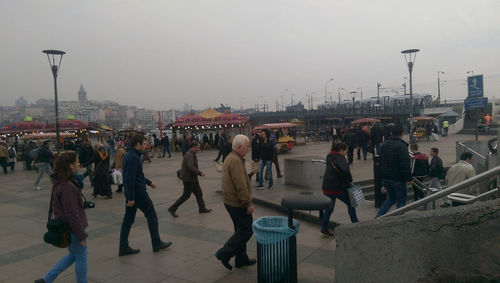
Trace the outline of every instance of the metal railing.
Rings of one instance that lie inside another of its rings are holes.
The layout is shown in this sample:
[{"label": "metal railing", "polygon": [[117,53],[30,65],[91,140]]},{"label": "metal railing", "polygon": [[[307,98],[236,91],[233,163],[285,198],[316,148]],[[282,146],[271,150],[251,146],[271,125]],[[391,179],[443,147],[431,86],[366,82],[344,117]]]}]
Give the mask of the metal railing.
[{"label": "metal railing", "polygon": [[467,150],[479,157],[483,159],[483,160],[487,160],[487,157],[484,156],[473,149],[469,147],[461,142],[458,142],[458,144]]},{"label": "metal railing", "polygon": [[[382,218],[388,216],[394,216],[403,214],[406,212],[425,205],[438,199],[468,187],[476,184],[482,181],[495,177],[500,174],[500,165],[473,177],[440,191],[430,195],[422,199],[416,201],[377,218]],[[484,197],[489,196],[498,191],[498,187],[494,189],[489,191],[478,196],[474,197],[474,201]]]}]

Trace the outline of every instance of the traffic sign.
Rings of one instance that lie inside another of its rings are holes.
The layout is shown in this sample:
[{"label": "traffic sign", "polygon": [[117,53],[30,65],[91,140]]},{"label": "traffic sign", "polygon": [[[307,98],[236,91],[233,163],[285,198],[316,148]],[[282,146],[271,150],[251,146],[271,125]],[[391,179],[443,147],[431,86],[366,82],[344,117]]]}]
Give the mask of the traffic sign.
[{"label": "traffic sign", "polygon": [[483,87],[483,75],[478,75],[474,76],[471,76],[467,78],[468,88],[468,98],[473,98],[482,97],[484,96]]},{"label": "traffic sign", "polygon": [[488,102],[488,98],[486,97],[481,97],[479,98],[468,98],[464,100],[464,106],[466,110],[474,108],[478,108],[487,107]]}]

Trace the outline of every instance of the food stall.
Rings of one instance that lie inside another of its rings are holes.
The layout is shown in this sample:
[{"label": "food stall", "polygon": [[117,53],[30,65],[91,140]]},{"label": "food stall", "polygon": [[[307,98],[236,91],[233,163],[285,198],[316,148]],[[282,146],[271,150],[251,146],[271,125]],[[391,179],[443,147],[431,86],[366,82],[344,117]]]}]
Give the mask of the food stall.
[{"label": "food stall", "polygon": [[288,134],[290,128],[291,129],[297,127],[297,125],[293,123],[271,123],[267,124],[262,124],[258,126],[253,129],[254,132],[265,130],[265,129],[270,130],[279,130],[278,145],[278,149],[280,153],[285,153],[291,151],[294,147],[295,143],[295,139]]}]

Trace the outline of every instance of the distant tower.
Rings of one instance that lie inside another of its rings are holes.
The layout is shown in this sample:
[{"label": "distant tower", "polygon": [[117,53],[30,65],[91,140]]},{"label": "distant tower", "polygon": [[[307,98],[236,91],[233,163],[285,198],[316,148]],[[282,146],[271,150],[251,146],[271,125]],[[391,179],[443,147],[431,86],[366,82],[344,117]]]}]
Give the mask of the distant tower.
[{"label": "distant tower", "polygon": [[87,96],[87,94],[83,87],[83,85],[82,83],[78,92],[78,99],[79,103],[83,105],[88,103]]}]

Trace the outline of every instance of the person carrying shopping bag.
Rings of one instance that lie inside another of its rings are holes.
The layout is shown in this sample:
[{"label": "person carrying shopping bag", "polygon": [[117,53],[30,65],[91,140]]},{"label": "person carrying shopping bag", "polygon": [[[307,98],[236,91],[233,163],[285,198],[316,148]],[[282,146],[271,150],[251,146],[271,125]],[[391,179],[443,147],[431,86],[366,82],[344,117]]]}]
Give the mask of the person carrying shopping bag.
[{"label": "person carrying shopping bag", "polygon": [[333,234],[328,227],[330,217],[334,209],[335,203],[337,198],[346,204],[350,218],[352,223],[359,222],[355,209],[351,204],[347,190],[352,184],[353,179],[349,167],[348,163],[345,157],[348,151],[348,146],[344,143],[333,143],[331,150],[326,159],[326,167],[322,186],[323,194],[332,200],[332,205],[325,210],[321,223],[321,234],[328,236],[333,236]]}]

